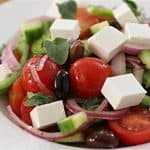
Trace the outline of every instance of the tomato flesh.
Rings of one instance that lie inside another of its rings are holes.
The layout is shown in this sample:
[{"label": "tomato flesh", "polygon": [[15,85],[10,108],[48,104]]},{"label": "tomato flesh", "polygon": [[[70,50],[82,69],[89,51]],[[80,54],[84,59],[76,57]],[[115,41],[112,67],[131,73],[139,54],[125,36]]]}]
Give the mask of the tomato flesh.
[{"label": "tomato flesh", "polygon": [[[31,65],[36,65],[40,62],[41,58],[41,56],[35,56],[31,58],[24,67],[22,73],[22,84],[25,90],[28,91],[36,93],[37,92],[41,92],[37,84],[34,80],[32,76],[32,74],[30,68]],[[53,91],[53,85],[54,79],[57,73],[61,68],[61,67],[50,60],[48,59],[45,63],[43,69],[41,71],[37,71],[40,79],[50,91]]]},{"label": "tomato flesh", "polygon": [[106,78],[112,74],[112,72],[110,66],[105,63],[101,60],[97,58],[94,58],[86,57],[78,60],[73,64],[72,65],[69,72],[70,76],[70,80],[72,91],[77,95],[81,97],[87,98],[91,97],[98,96],[100,95],[100,91],[104,82]]},{"label": "tomato flesh", "polygon": [[21,77],[19,77],[13,84],[10,90],[9,95],[9,103],[11,107],[15,114],[16,113],[20,118],[21,114],[20,110],[21,104],[26,95],[26,93],[23,88],[21,82]]},{"label": "tomato flesh", "polygon": [[79,22],[81,29],[80,39],[84,39],[89,37],[91,33],[90,32],[90,27],[95,24],[99,22],[106,21],[104,20],[108,20],[110,19],[102,16],[98,16],[92,15],[88,13],[86,8],[78,8],[76,15],[76,17],[75,17]]},{"label": "tomato flesh", "polygon": [[129,114],[123,117],[122,119],[114,121],[108,121],[109,126],[110,128],[122,142],[123,143],[127,145],[133,145],[142,144],[150,141],[150,111],[147,109],[140,109],[136,110],[131,110],[133,111]]},{"label": "tomato flesh", "polygon": [[30,116],[30,112],[33,110],[34,106],[30,106],[29,108],[29,106],[25,106],[25,101],[27,100],[27,96],[22,102],[20,109],[21,113],[21,119],[26,123],[29,125],[32,125],[31,117]]}]

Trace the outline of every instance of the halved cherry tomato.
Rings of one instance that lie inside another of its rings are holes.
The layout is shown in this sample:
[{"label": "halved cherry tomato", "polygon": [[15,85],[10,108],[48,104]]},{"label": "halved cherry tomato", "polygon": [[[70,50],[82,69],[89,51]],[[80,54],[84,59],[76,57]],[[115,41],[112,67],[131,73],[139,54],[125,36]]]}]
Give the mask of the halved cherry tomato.
[{"label": "halved cherry tomato", "polygon": [[[38,65],[39,61],[40,63],[41,57],[42,56],[35,56],[30,59],[29,60],[24,67],[22,73],[22,84],[25,90],[28,91],[36,93],[37,92],[41,92],[40,89],[39,89],[37,84],[34,80],[32,76],[30,66],[33,65]],[[54,79],[57,73],[61,68],[62,67],[56,64],[52,61],[48,59],[47,59],[42,70],[41,71],[37,71],[40,79],[50,91],[53,91],[53,85]]]},{"label": "halved cherry tomato", "polygon": [[90,29],[91,25],[95,24],[99,22],[101,22],[105,20],[109,20],[110,19],[102,16],[98,16],[92,15],[87,12],[86,8],[78,8],[76,15],[76,17],[75,17],[79,22],[81,29],[80,39],[84,39],[89,37],[90,35]]},{"label": "halved cherry tomato", "polygon": [[73,92],[77,95],[81,97],[85,97],[86,98],[90,97],[99,96],[100,95],[100,91],[105,80],[108,76],[111,76],[112,72],[111,68],[108,64],[104,63],[101,59],[89,57],[85,57],[78,60],[74,63],[72,65],[69,72],[70,76],[71,87]]},{"label": "halved cherry tomato", "polygon": [[30,106],[25,106],[25,101],[27,100],[27,96],[22,102],[20,110],[21,110],[21,117],[23,121],[29,125],[32,125],[31,117],[30,116],[30,112],[33,110],[34,106],[30,107],[32,106],[28,107]]},{"label": "halved cherry tomato", "polygon": [[140,108],[138,109],[132,109],[131,113],[125,116],[119,120],[113,121],[108,121],[109,126],[110,128],[114,133],[120,140],[123,143],[127,145],[131,145],[142,144],[146,142],[150,142],[150,111],[148,109]]},{"label": "halved cherry tomato", "polygon": [[9,97],[9,103],[12,109],[16,114],[17,115],[20,117],[21,115],[20,110],[21,104],[26,95],[26,93],[22,86],[21,81],[21,77],[19,77],[13,84],[10,90]]}]

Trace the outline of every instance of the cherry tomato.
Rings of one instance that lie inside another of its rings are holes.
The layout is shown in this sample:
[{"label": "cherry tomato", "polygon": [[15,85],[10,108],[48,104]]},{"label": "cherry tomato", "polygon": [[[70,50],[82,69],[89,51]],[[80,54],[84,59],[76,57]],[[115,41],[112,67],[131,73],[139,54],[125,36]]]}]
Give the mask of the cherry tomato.
[{"label": "cherry tomato", "polygon": [[23,88],[21,82],[21,77],[19,77],[13,84],[10,90],[9,97],[9,103],[11,107],[15,114],[16,113],[20,118],[21,114],[20,110],[21,104],[26,95],[26,93]]},{"label": "cherry tomato", "polygon": [[114,133],[122,142],[123,143],[127,145],[132,145],[141,144],[146,142],[150,142],[150,111],[148,109],[144,109],[140,108],[142,109],[133,109],[130,114],[129,114],[125,116],[119,120],[112,121],[108,121],[109,126],[110,128]]},{"label": "cherry tomato", "polygon": [[99,96],[100,95],[100,91],[104,82],[106,78],[112,74],[112,71],[110,66],[102,61],[101,59],[89,57],[85,57],[78,60],[74,63],[72,65],[69,72],[70,76],[71,87],[73,92],[77,95],[81,97],[85,97],[86,98],[90,97]]},{"label": "cherry tomato", "polygon": [[30,117],[30,113],[34,107],[35,106],[30,107],[32,106],[28,107],[30,106],[25,106],[25,101],[27,100],[27,96],[22,102],[20,110],[21,110],[21,117],[23,121],[29,125],[32,125],[32,122]]},{"label": "cherry tomato", "polygon": [[102,16],[98,16],[92,15],[87,12],[86,8],[78,8],[76,15],[76,17],[75,17],[79,22],[81,28],[81,32],[80,37],[82,39],[84,39],[90,36],[90,29],[91,25],[95,24],[99,22],[101,22],[105,20],[108,20],[108,18]]},{"label": "cherry tomato", "polygon": [[[30,66],[32,65],[36,65],[40,62],[41,58],[41,56],[35,56],[31,58],[24,67],[22,73],[22,84],[25,90],[28,91],[36,93],[37,92],[41,92],[40,89],[39,89],[37,84],[34,80],[32,76]],[[60,66],[51,61],[52,60],[47,59],[42,70],[41,71],[37,71],[40,79],[50,91],[53,91],[53,85],[54,79],[57,73],[61,68]]]}]

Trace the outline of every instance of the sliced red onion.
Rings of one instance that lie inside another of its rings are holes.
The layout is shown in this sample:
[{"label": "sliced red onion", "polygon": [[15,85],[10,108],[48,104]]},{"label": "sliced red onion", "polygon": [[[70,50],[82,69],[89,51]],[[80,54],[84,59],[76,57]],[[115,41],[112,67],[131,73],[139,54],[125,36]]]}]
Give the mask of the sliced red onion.
[{"label": "sliced red onion", "polygon": [[44,55],[41,59],[39,63],[36,65],[36,69],[37,71],[41,71],[43,68],[45,63],[48,58],[48,55]]},{"label": "sliced red onion", "polygon": [[136,56],[128,56],[127,55],[126,60],[131,62],[131,61],[136,63],[139,64],[141,63],[141,60]]},{"label": "sliced red onion", "polygon": [[133,55],[137,55],[140,51],[145,49],[145,48],[133,46],[134,45],[125,44],[123,49],[125,53]]},{"label": "sliced red onion", "polygon": [[2,51],[2,53],[1,60],[2,64],[4,63],[8,65],[9,68],[14,71],[15,70],[19,69],[20,66],[18,61],[14,55],[13,51],[16,47],[17,43],[18,44],[20,36],[21,36],[21,32],[19,30],[8,42],[5,47]]},{"label": "sliced red onion", "polygon": [[71,99],[72,100],[68,100],[66,106],[66,107],[70,112],[75,113],[82,111],[84,111],[88,116],[89,117],[94,118],[105,119],[110,120],[114,120],[119,119],[129,111],[129,108],[124,109],[116,111],[100,111],[102,112],[89,111],[82,108],[77,104],[75,100]]},{"label": "sliced red onion", "polygon": [[89,127],[90,123],[91,122],[87,122],[81,126],[76,130],[72,132],[67,134],[63,134],[60,132],[45,132],[38,130],[37,129],[33,127],[28,125],[21,120],[13,111],[11,108],[11,106],[9,106],[7,107],[9,114],[10,118],[13,122],[14,120],[14,123],[20,127],[33,135],[40,137],[40,138],[52,141],[56,141],[60,139],[66,138],[74,135],[77,133],[85,130]]},{"label": "sliced red onion", "polygon": [[114,74],[117,75],[125,74],[126,72],[126,58],[124,52],[122,52],[120,53],[113,58],[111,62],[111,67]]},{"label": "sliced red onion", "polygon": [[17,68],[18,70],[20,66],[18,61],[14,55],[12,50],[10,46],[6,46],[3,51],[1,58],[2,65],[3,64],[7,64],[8,67],[13,71],[17,70]]},{"label": "sliced red onion", "polygon": [[45,94],[50,95],[52,95],[52,93],[45,85],[40,79],[35,66],[33,65],[31,65],[30,68],[32,76],[34,80],[37,84],[39,89]]}]

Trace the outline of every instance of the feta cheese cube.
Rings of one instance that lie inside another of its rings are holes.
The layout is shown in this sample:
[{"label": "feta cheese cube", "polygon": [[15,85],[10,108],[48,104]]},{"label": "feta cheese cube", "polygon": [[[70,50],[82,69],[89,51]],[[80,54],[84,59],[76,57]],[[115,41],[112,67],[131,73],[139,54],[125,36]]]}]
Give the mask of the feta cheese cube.
[{"label": "feta cheese cube", "polygon": [[3,81],[6,77],[8,75],[13,72],[11,70],[10,68],[9,68],[7,64],[0,64],[0,81]]},{"label": "feta cheese cube", "polygon": [[51,103],[38,106],[35,107],[30,113],[31,119],[34,127],[38,129],[42,129],[51,125],[65,118],[66,116],[63,103],[62,101],[58,101]]},{"label": "feta cheese cube", "polygon": [[99,57],[103,59],[107,62],[108,62],[118,53],[122,50],[122,47],[125,42],[126,42],[127,38],[124,34],[115,28],[110,26],[106,27],[105,27],[101,30],[95,34],[90,38],[89,37],[88,44],[90,49]]},{"label": "feta cheese cube", "polygon": [[133,74],[123,74],[125,75],[121,75],[107,78],[102,88],[101,93],[104,95],[115,110],[118,109],[126,108],[127,107],[139,105],[145,95],[146,91],[144,89],[136,79]]},{"label": "feta cheese cube", "polygon": [[128,22],[138,23],[139,22],[137,18],[129,7],[126,3],[123,3],[115,9],[113,11],[114,16],[121,26],[124,27],[124,25]]},{"label": "feta cheese cube", "polygon": [[146,49],[149,49],[150,47],[150,28],[148,24],[144,24],[132,23],[127,23],[125,26],[125,27],[124,31],[128,38],[128,39],[127,43],[133,45],[140,47],[142,47]]},{"label": "feta cheese cube", "polygon": [[65,19],[56,19],[52,25],[50,29],[51,35],[54,40],[56,37],[60,37],[65,38],[72,41],[77,39],[79,37],[80,33],[80,28],[79,24],[77,20]]}]

